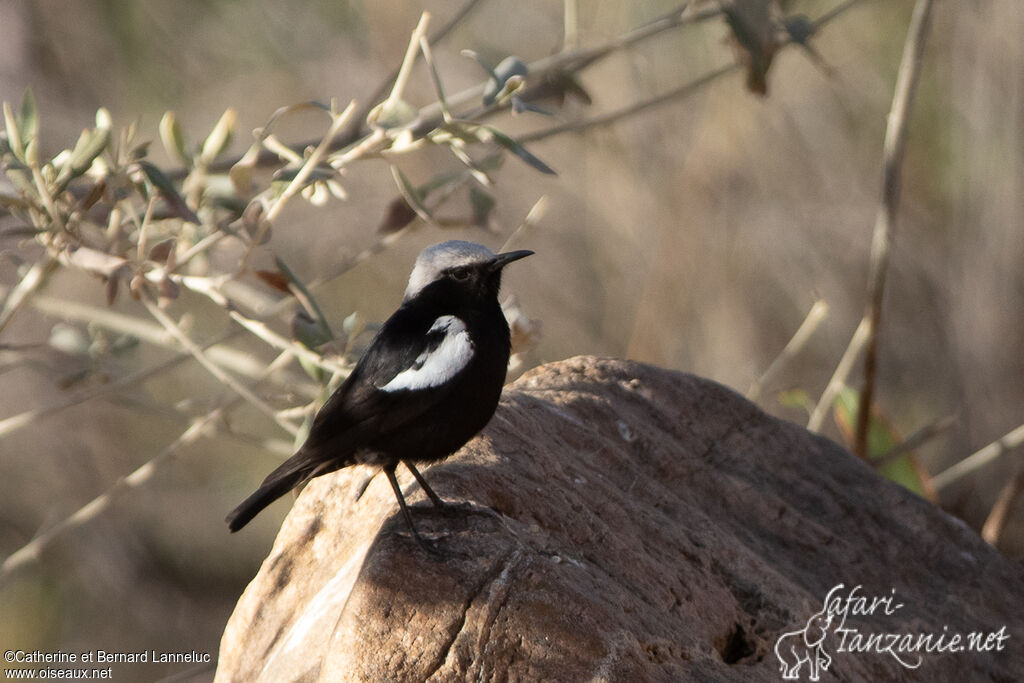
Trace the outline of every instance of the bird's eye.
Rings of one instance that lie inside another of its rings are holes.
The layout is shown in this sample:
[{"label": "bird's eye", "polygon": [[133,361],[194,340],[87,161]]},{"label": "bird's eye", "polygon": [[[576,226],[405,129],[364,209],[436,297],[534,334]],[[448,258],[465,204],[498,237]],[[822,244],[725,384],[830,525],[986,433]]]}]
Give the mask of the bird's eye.
[{"label": "bird's eye", "polygon": [[470,275],[469,268],[456,268],[451,271],[451,275],[453,279],[460,281],[464,281],[468,279]]}]

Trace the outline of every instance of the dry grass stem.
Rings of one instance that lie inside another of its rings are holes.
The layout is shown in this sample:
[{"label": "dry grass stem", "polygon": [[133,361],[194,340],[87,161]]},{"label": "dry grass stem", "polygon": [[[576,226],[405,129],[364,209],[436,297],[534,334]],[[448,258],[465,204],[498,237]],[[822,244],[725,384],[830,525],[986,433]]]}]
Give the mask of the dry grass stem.
[{"label": "dry grass stem", "polygon": [[925,426],[902,441],[888,452],[876,457],[871,460],[872,466],[878,469],[912,452],[945,433],[955,425],[957,421],[956,415],[948,415]]},{"label": "dry grass stem", "polygon": [[1006,452],[1024,444],[1024,425],[1023,423],[999,439],[985,446],[944,471],[932,477],[932,481],[937,491],[940,491],[966,475],[973,472]]},{"label": "dry grass stem", "polygon": [[855,451],[862,459],[867,457],[867,438],[877,374],[881,312],[892,243],[897,227],[899,203],[902,180],[901,174],[908,129],[908,121],[914,94],[919,77],[933,0],[918,0],[914,8],[897,77],[893,100],[888,118],[883,150],[883,172],[881,200],[875,224],[871,250],[867,302],[864,318],[868,323],[868,336],[864,367],[864,386],[861,392],[855,434]]},{"label": "dry grass stem", "polygon": [[807,430],[814,432],[819,432],[826,416],[838,394],[846,384],[846,380],[850,373],[855,362],[862,350],[868,336],[868,321],[862,318],[825,389],[816,404],[807,424]]},{"label": "dry grass stem", "polygon": [[823,300],[816,300],[799,327],[782,351],[769,365],[763,374],[752,383],[745,396],[752,401],[757,401],[761,394],[762,388],[776,377],[783,367],[799,353],[823,321],[827,318],[829,310],[828,304]]},{"label": "dry grass stem", "polygon": [[1010,512],[1017,499],[1024,491],[1024,472],[1020,472],[1003,487],[981,530],[981,537],[992,546],[997,546]]}]

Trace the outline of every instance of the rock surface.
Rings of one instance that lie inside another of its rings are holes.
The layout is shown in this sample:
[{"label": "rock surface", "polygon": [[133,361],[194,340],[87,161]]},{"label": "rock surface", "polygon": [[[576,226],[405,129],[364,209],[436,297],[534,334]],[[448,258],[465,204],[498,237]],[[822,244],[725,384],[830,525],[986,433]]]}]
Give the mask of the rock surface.
[{"label": "rock surface", "polygon": [[[445,553],[439,558],[422,551],[407,532],[385,478],[377,476],[357,503],[353,500],[366,471],[347,471],[315,479],[297,499],[268,558],[236,606],[222,639],[217,681],[349,680],[780,681],[783,665],[801,680],[812,680],[810,667],[819,662],[821,680],[1014,681],[1024,670],[1024,573],[958,521],[877,475],[839,446],[766,414],[730,390],[707,380],[631,362],[580,357],[538,368],[507,387],[497,414],[485,431],[453,457],[424,472],[434,489],[448,500],[466,503],[457,515],[434,510],[407,473],[403,481],[419,530]],[[990,651],[907,652],[885,637],[866,650],[854,648],[854,628],[864,644],[870,634],[943,635],[990,645]]]}]

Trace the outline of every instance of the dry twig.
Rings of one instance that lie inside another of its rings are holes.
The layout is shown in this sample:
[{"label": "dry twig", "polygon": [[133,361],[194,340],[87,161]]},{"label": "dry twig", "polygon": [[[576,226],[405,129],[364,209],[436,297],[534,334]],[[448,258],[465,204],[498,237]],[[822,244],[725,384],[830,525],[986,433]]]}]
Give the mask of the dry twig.
[{"label": "dry twig", "polygon": [[985,446],[946,470],[932,477],[932,482],[938,492],[963,477],[995,459],[1006,452],[1024,444],[1024,425],[1023,423],[997,440]]},{"label": "dry twig", "polygon": [[782,351],[770,364],[763,374],[752,383],[747,392],[746,397],[752,401],[756,401],[760,396],[763,386],[771,381],[778,373],[804,346],[824,319],[828,316],[828,304],[823,300],[816,300],[802,323]]},{"label": "dry twig", "polygon": [[901,172],[906,142],[909,116],[915,89],[919,76],[932,5],[932,0],[919,0],[915,5],[898,73],[892,105],[889,113],[884,143],[882,193],[872,241],[868,286],[867,307],[864,317],[868,324],[864,369],[865,381],[860,397],[855,435],[855,451],[860,458],[867,458],[867,441],[870,412],[876,382],[881,311],[892,243],[896,232],[901,183]]}]

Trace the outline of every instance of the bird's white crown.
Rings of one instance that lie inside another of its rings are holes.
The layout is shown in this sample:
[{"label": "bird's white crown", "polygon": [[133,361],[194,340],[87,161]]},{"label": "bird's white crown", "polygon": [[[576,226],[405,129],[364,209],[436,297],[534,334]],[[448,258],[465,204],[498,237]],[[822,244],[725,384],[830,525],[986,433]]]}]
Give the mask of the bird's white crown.
[{"label": "bird's white crown", "polygon": [[409,279],[408,285],[404,295],[404,301],[414,297],[428,285],[439,278],[442,272],[453,267],[475,265],[488,262],[495,258],[495,254],[482,245],[466,241],[452,240],[427,247],[419,254]]}]

